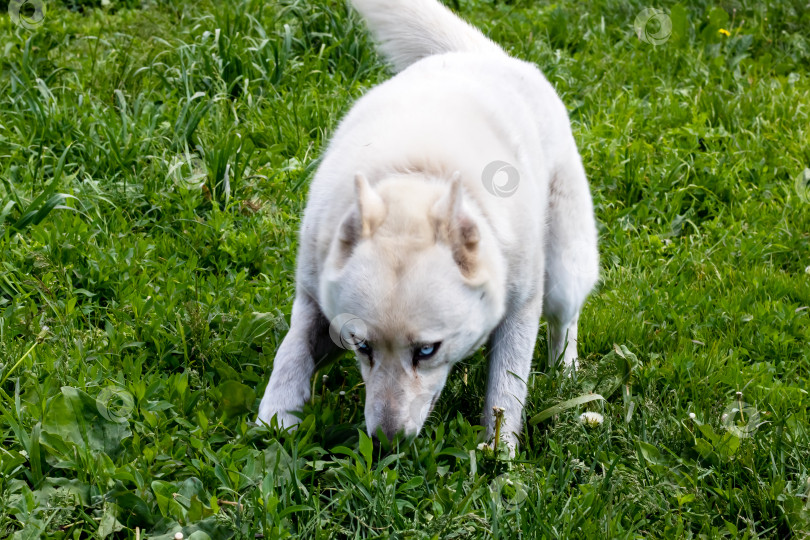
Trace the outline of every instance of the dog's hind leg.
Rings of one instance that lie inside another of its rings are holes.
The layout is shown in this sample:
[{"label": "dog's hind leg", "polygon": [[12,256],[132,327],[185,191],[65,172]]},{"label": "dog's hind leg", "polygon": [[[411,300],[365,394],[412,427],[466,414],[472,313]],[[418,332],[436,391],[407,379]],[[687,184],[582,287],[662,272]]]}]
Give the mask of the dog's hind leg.
[{"label": "dog's hind leg", "polygon": [[301,410],[306,401],[310,398],[310,382],[316,368],[329,362],[340,351],[329,337],[329,323],[314,300],[304,293],[300,293],[295,299],[292,310],[290,329],[281,344],[275,357],[272,373],[259,407],[258,422],[270,423],[273,416],[277,415],[278,425],[285,427],[292,427],[300,421],[293,413]]},{"label": "dog's hind leg", "polygon": [[580,159],[572,140],[572,149],[568,158],[557,168],[550,181],[548,201],[548,228],[546,233],[544,301],[543,314],[548,324],[548,349],[550,366],[561,360],[565,367],[576,368],[577,354],[577,326],[581,308],[598,279],[599,265],[597,234],[589,185]]}]

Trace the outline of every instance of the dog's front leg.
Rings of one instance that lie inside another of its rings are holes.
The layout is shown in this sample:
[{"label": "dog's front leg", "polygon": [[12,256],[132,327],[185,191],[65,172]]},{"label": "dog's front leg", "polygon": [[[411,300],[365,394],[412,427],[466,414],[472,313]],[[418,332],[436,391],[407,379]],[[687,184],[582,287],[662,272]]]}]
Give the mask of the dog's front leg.
[{"label": "dog's front leg", "polygon": [[310,382],[316,368],[334,358],[334,353],[339,351],[329,336],[329,323],[314,300],[304,293],[297,296],[293,304],[290,328],[276,354],[272,373],[259,407],[258,422],[269,422],[275,414],[281,427],[292,427],[300,421],[293,413],[301,410],[306,401],[310,398]]},{"label": "dog's front leg", "polygon": [[495,429],[495,418],[492,407],[499,407],[505,409],[500,432],[502,440],[510,446],[510,453],[514,453],[517,446],[517,435],[521,430],[523,406],[527,395],[527,383],[539,327],[540,309],[532,304],[513,314],[508,314],[492,334],[490,341],[491,348],[486,403],[483,413],[483,422],[487,430],[488,440],[494,437]]}]

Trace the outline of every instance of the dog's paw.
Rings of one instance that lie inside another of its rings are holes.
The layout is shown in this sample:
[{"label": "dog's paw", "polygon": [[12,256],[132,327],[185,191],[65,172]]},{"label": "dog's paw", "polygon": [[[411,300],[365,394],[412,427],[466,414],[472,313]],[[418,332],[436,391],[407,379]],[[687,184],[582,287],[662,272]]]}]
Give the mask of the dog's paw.
[{"label": "dog's paw", "polygon": [[262,400],[256,422],[258,424],[263,424],[272,425],[272,420],[275,416],[278,427],[282,429],[290,429],[294,430],[300,422],[299,417],[285,407]]}]

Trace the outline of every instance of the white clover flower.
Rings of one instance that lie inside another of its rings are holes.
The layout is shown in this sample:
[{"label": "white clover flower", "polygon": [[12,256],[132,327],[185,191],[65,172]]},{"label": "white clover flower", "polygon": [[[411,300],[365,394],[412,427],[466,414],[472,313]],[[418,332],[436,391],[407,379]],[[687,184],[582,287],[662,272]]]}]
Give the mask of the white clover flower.
[{"label": "white clover flower", "polygon": [[604,422],[604,418],[602,414],[596,412],[590,411],[586,411],[580,415],[579,419],[581,423],[587,427],[594,428],[600,425]]}]

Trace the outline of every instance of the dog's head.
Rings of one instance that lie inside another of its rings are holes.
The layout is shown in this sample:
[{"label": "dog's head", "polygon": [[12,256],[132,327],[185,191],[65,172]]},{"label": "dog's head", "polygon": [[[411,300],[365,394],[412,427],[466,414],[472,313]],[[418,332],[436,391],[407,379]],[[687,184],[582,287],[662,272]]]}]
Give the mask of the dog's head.
[{"label": "dog's head", "polygon": [[366,387],[365,417],[368,431],[373,437],[380,428],[389,439],[397,432],[417,435],[436,401],[453,365],[478,349],[499,322],[505,309],[504,263],[491,232],[474,206],[466,202],[458,173],[450,180],[431,179],[420,175],[393,176],[382,180],[373,187],[359,173],[355,180],[356,202],[340,224],[326,261],[320,287],[324,312],[332,322],[333,339],[340,340],[344,347],[354,349]]}]

